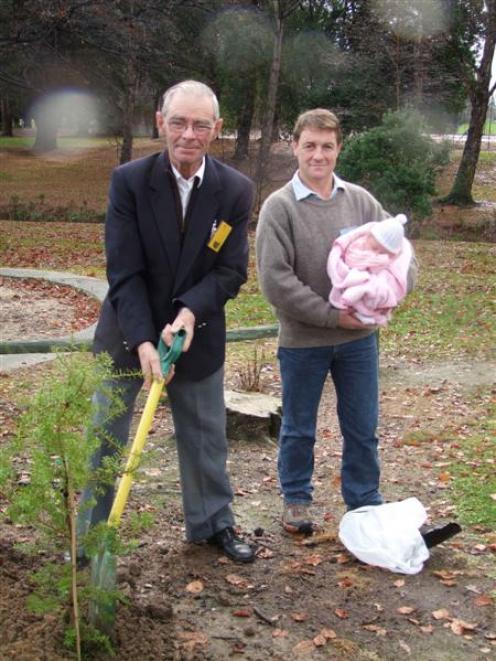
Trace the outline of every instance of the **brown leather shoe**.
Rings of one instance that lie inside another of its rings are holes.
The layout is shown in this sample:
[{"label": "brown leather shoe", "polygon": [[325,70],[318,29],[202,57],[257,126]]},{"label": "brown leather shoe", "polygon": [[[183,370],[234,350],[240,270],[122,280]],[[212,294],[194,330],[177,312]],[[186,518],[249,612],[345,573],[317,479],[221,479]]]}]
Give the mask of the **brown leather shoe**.
[{"label": "brown leather shoe", "polygon": [[288,532],[294,534],[312,535],[318,528],[318,527],[312,520],[310,509],[310,505],[301,503],[295,504],[285,503],[283,508],[282,523],[284,529]]}]

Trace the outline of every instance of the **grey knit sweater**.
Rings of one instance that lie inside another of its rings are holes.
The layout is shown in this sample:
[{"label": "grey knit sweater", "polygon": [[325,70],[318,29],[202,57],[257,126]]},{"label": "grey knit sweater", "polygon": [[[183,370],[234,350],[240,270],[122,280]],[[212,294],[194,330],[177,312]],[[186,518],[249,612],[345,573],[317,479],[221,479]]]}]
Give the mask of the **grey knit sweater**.
[{"label": "grey knit sweater", "polygon": [[343,230],[374,221],[384,220],[388,215],[377,200],[362,187],[346,182],[344,189],[338,189],[336,194],[330,201],[312,197],[298,201],[294,194],[292,182],[270,195],[262,206],[257,227],[256,243],[258,274],[262,291],[274,308],[280,324],[279,345],[288,348],[336,345],[370,335],[373,330],[350,330],[337,327],[338,310],[332,307],[328,301],[331,284],[326,271],[327,258],[333,242]]}]

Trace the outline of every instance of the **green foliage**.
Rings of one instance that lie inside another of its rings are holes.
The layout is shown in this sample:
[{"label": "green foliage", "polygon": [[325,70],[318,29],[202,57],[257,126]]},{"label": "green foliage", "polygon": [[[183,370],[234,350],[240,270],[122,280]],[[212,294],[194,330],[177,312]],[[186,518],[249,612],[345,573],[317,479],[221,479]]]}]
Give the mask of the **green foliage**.
[{"label": "green foliage", "polygon": [[77,205],[71,200],[66,205],[60,206],[51,206],[46,203],[45,194],[40,194],[36,200],[23,200],[20,196],[16,195],[11,196],[8,203],[0,208],[0,214],[10,220],[25,221],[54,221],[65,220],[71,222],[103,222],[104,218],[104,214],[93,209],[88,206],[88,202],[85,199],[81,204]]},{"label": "green foliage", "polygon": [[[59,355],[55,362],[55,368],[47,377],[41,389],[33,396],[19,422],[17,436],[0,456],[0,474],[5,475],[10,472],[11,503],[8,512],[9,516],[18,523],[36,526],[40,532],[47,532],[49,542],[56,548],[60,545],[67,547],[66,497],[69,479],[71,490],[78,491],[85,485],[89,477],[89,458],[100,442],[90,424],[92,406],[91,397],[97,387],[104,388],[103,383],[109,372],[108,360],[103,357],[90,364],[84,354]],[[29,483],[18,487],[16,472],[21,458],[27,462],[29,470]],[[7,467],[10,462],[12,467],[8,472]]]},{"label": "green foliage", "polygon": [[339,174],[348,180],[361,185],[368,189],[392,213],[402,213],[419,218],[429,215],[431,208],[431,197],[435,192],[434,182],[436,173],[440,167],[448,162],[448,146],[438,145],[424,133],[421,117],[410,110],[385,114],[381,125],[352,137],[346,142],[339,159],[338,168]]},{"label": "green foliage", "polygon": [[[16,524],[31,525],[36,529],[35,539],[46,551],[59,553],[70,549],[73,556],[78,545],[86,540],[75,540],[76,492],[80,491],[90,479],[90,456],[101,443],[91,423],[93,409],[92,396],[97,389],[106,394],[112,403],[109,415],[114,417],[122,408],[122,404],[108,390],[105,384],[110,375],[110,360],[108,356],[100,356],[92,362],[83,354],[58,355],[53,369],[48,373],[42,386],[31,398],[19,422],[16,437],[0,452],[0,487],[10,502],[6,513]],[[37,613],[56,611],[64,614],[71,604],[73,613],[72,623],[76,630],[78,657],[80,653],[80,625],[78,604],[84,604],[85,594],[73,565],[48,563],[32,576],[35,588],[27,605]],[[108,480],[115,480],[115,465],[113,472],[108,465],[105,470]],[[24,480],[19,480],[19,472],[23,474]]]},{"label": "green foliage", "polygon": [[35,586],[35,590],[27,597],[27,605],[29,610],[36,614],[43,614],[51,612],[60,612],[64,604],[68,601],[70,592],[71,580],[71,568],[69,564],[47,564],[31,575],[31,580]]},{"label": "green foliage", "polygon": [[151,512],[144,511],[142,512],[132,512],[128,518],[127,527],[129,534],[136,537],[140,536],[151,528],[155,522],[155,515]]}]

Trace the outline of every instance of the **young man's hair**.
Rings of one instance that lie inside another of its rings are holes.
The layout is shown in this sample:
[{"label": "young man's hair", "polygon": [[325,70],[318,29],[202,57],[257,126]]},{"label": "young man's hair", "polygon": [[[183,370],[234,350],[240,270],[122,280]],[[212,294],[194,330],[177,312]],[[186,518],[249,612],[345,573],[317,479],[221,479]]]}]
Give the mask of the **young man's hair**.
[{"label": "young man's hair", "polygon": [[335,114],[326,109],[321,108],[311,109],[300,114],[296,121],[293,132],[293,140],[297,143],[304,129],[323,130],[330,130],[335,132],[338,144],[342,143],[342,132],[339,120]]}]

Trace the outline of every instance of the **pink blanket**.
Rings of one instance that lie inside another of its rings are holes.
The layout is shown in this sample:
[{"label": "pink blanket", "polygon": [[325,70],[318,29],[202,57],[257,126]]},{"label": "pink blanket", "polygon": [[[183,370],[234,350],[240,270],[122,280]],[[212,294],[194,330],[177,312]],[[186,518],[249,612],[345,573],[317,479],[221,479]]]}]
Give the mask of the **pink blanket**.
[{"label": "pink blanket", "polygon": [[369,255],[349,245],[356,239],[370,232],[373,223],[367,223],[359,228],[341,236],[334,242],[328,258],[327,269],[332,285],[329,301],[336,308],[353,310],[358,318],[365,323],[385,325],[391,317],[391,311],[407,294],[407,276],[412,254],[412,248],[408,239],[403,239],[402,247],[399,255],[375,255],[371,263]]}]

